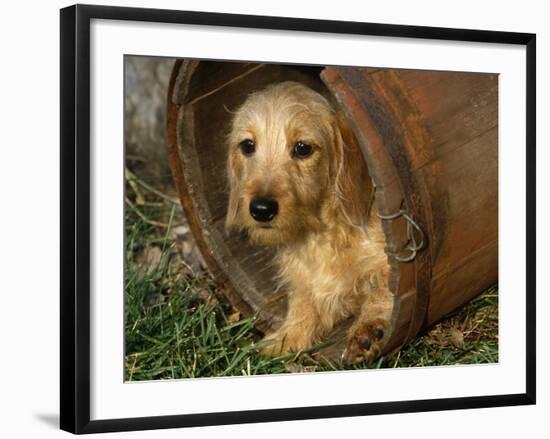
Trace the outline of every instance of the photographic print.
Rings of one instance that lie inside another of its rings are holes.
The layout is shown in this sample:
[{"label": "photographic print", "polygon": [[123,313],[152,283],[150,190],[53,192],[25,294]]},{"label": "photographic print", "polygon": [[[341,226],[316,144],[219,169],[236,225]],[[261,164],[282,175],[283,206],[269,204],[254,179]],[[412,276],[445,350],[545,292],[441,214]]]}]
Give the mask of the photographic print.
[{"label": "photographic print", "polygon": [[167,10],[78,5],[61,10],[61,238],[60,425],[66,431],[84,433],[295,420],[535,404],[535,34]]},{"label": "photographic print", "polygon": [[498,363],[498,74],[340,66],[304,65],[168,58],[126,55],[124,59],[125,149],[125,380],[133,381],[390,368]]}]

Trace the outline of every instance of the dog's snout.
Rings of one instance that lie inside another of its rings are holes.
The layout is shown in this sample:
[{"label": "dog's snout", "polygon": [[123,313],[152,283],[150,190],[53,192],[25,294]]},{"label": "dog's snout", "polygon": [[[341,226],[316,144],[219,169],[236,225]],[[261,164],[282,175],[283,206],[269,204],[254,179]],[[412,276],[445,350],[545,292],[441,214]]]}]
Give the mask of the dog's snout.
[{"label": "dog's snout", "polygon": [[249,207],[250,214],[254,220],[261,222],[269,222],[277,215],[278,211],[278,204],[276,200],[265,198],[255,198],[251,200]]}]

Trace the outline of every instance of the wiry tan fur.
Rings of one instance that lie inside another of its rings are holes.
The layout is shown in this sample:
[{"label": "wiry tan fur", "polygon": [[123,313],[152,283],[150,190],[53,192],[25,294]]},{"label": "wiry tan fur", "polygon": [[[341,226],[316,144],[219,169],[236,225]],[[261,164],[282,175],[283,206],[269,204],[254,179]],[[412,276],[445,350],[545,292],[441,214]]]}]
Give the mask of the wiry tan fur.
[{"label": "wiry tan fur", "polygon": [[[372,184],[358,145],[344,118],[334,110],[324,97],[299,83],[282,82],[250,95],[234,116],[229,136],[228,169],[230,192],[226,225],[228,229],[245,230],[253,243],[276,246],[280,282],[289,292],[289,309],[284,324],[274,333],[267,336],[264,352],[274,354],[281,352],[307,349],[328,336],[338,323],[352,315],[355,319],[350,331],[345,357],[347,361],[371,360],[377,357],[390,332],[394,299],[387,286],[388,266],[384,248],[385,243],[380,221],[369,212],[368,194]],[[259,196],[278,200],[279,212],[269,224],[258,223],[250,216],[248,207],[251,199]],[[292,149],[299,140],[315,148],[311,156],[300,160],[292,156]],[[238,146],[243,139],[252,139],[256,145],[255,153],[245,157]]]}]

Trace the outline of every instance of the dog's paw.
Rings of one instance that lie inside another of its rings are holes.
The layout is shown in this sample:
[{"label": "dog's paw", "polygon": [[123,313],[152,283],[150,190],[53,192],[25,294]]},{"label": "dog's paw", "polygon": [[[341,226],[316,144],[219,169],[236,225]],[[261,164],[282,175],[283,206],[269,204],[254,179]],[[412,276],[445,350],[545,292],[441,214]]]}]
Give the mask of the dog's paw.
[{"label": "dog's paw", "polygon": [[371,363],[380,357],[385,342],[386,342],[389,330],[388,323],[380,319],[368,321],[359,325],[350,335],[347,346],[342,355],[342,359],[345,363],[356,364],[365,361]]},{"label": "dog's paw", "polygon": [[263,355],[270,356],[276,356],[281,354],[283,349],[283,341],[279,339],[278,335],[279,334],[275,333],[265,337],[259,342],[257,346],[257,350]]},{"label": "dog's paw", "polygon": [[271,356],[277,356],[292,352],[297,353],[312,346],[311,343],[305,338],[303,334],[285,330],[281,328],[280,330],[267,336],[259,343],[258,348],[261,354]]}]

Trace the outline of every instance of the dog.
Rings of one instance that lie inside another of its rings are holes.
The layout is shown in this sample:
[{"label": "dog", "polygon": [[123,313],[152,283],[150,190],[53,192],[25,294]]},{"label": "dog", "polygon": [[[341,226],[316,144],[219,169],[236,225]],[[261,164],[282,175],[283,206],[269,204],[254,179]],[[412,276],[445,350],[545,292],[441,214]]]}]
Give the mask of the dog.
[{"label": "dog", "polygon": [[288,311],[282,326],[264,339],[262,353],[272,355],[309,349],[331,334],[337,324],[349,318],[353,318],[342,359],[349,363],[370,362],[379,357],[391,333],[394,298],[388,287],[389,264],[384,250],[385,242],[381,221],[375,216],[376,208],[366,195],[373,186],[359,146],[345,118],[321,94],[302,84],[288,81],[274,84],[249,95],[233,115],[229,132],[227,168],[229,187],[228,209],[225,223],[227,231],[244,231],[253,244],[274,246],[279,286],[288,290]]}]

